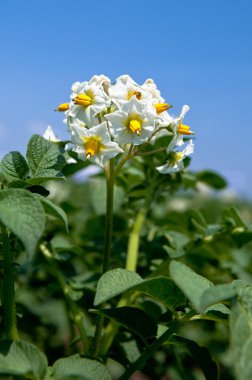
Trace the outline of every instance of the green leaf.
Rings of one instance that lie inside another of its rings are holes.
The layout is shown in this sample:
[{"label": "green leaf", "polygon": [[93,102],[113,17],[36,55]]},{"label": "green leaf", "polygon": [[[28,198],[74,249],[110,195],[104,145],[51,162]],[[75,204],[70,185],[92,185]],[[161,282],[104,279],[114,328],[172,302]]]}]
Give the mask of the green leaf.
[{"label": "green leaf", "polygon": [[56,144],[50,141],[49,141],[38,135],[33,135],[28,143],[26,156],[32,173],[33,177],[29,182],[33,184],[37,184],[41,182],[53,178],[60,179],[65,178],[61,172],[61,170],[65,164],[65,159],[61,148]]},{"label": "green leaf", "polygon": [[162,277],[153,278],[144,280],[139,284],[133,287],[129,290],[141,292],[162,303],[167,307],[172,310],[173,310],[177,307],[185,304],[185,298],[183,294],[170,278]]},{"label": "green leaf", "polygon": [[207,307],[236,296],[237,292],[236,287],[232,283],[230,284],[217,285],[209,288],[202,294],[201,299],[200,306],[201,312],[204,312]]},{"label": "green leaf", "polygon": [[68,221],[67,216],[63,209],[50,200],[41,196],[37,196],[41,203],[44,209],[46,214],[53,216],[60,219],[64,224],[67,232],[68,230]]},{"label": "green leaf", "polygon": [[231,207],[231,208],[224,210],[223,213],[222,217],[225,223],[226,222],[229,226],[230,224],[233,228],[237,227],[239,232],[239,230],[243,231],[247,229],[248,228],[247,224],[243,221],[238,211],[235,207]]},{"label": "green leaf", "polygon": [[125,356],[129,363],[133,362],[141,355],[136,340],[126,340],[125,342],[121,342],[120,345],[123,349]]},{"label": "green leaf", "polygon": [[0,163],[0,170],[8,181],[16,181],[21,180],[21,181],[26,179],[29,173],[29,168],[25,158],[18,152],[16,150],[5,155],[2,159]]},{"label": "green leaf", "polygon": [[0,221],[16,235],[22,242],[30,258],[33,254],[37,244],[45,228],[45,215],[43,207],[37,199],[28,191],[24,189],[8,189],[0,192]]},{"label": "green leaf", "polygon": [[136,291],[145,294],[166,305],[169,309],[173,310],[178,306],[185,304],[185,297],[173,282],[173,281],[165,277],[160,277],[143,280],[137,273],[118,268],[107,272],[102,276],[98,282],[94,305],[96,306],[118,295],[127,291]]},{"label": "green leaf", "polygon": [[25,188],[29,187],[29,183],[27,181],[19,180],[14,180],[10,182],[9,181],[8,188]]},{"label": "green leaf", "polygon": [[176,285],[180,288],[190,301],[196,310],[200,312],[201,308],[201,298],[205,290],[213,286],[213,283],[201,276],[196,273],[191,269],[185,265],[181,263],[176,261],[172,261],[170,265],[170,274]]},{"label": "green leaf", "polygon": [[206,170],[205,170],[197,173],[197,179],[201,182],[202,182],[215,189],[224,189],[227,185],[225,179],[218,174],[212,171]]},{"label": "green leaf", "polygon": [[218,379],[218,368],[216,362],[213,361],[209,352],[207,348],[199,346],[196,342],[176,335],[174,335],[165,343],[174,345],[187,351],[187,352],[195,361],[201,369],[205,376],[206,380],[214,380]]},{"label": "green leaf", "polygon": [[229,325],[228,320],[228,318],[230,314],[230,309],[226,306],[224,304],[218,303],[209,307],[205,310],[205,314],[200,317],[203,319],[210,320],[218,322],[222,322],[224,324]]},{"label": "green leaf", "polygon": [[[248,312],[246,303],[238,302],[232,306],[231,321],[231,342],[233,361],[235,367],[236,377],[237,380],[251,380],[252,376],[252,364],[251,360],[252,354],[252,321],[251,314]],[[251,306],[251,295],[250,297],[250,308]]]},{"label": "green leaf", "polygon": [[140,309],[135,307],[128,307],[120,307],[116,308],[106,309],[95,311],[95,313],[102,315],[117,322],[121,325],[125,327],[132,332],[136,334],[144,341],[149,338],[155,337],[157,333],[157,324],[153,320],[147,313]]},{"label": "green leaf", "polygon": [[125,269],[117,268],[119,269],[114,269],[107,272],[102,276],[98,282],[97,287],[96,295],[95,296],[94,305],[97,306],[118,295],[122,293],[136,285],[142,282],[144,280],[136,273]]},{"label": "green leaf", "polygon": [[165,233],[165,237],[167,238],[168,242],[169,245],[164,245],[164,247],[163,247],[170,257],[171,258],[175,258],[183,256],[185,253],[184,246],[188,243],[189,239],[186,235],[180,232],[176,231],[170,231]]},{"label": "green leaf", "polygon": [[30,379],[39,380],[43,379],[46,373],[47,367],[47,360],[43,353],[39,351],[37,347],[29,343],[22,341],[0,341],[0,374],[7,375],[25,376]]},{"label": "green leaf", "polygon": [[84,358],[77,354],[68,357],[68,358],[59,359],[53,364],[51,376],[47,379],[60,380],[94,380],[98,379],[107,380],[111,380],[111,376],[105,366],[99,362],[95,360]]}]

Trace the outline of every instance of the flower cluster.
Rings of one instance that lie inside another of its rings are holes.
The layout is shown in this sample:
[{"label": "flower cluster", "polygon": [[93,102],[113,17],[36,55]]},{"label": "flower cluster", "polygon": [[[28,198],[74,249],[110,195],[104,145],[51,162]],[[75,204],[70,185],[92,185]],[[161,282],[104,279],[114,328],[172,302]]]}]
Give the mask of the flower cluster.
[{"label": "flower cluster", "polygon": [[171,106],[161,97],[160,92],[152,79],[147,80],[141,85],[137,84],[129,75],[121,75],[113,85],[109,78],[103,75],[95,75],[87,82],[77,82],[72,85],[72,91],[69,103],[64,103],[58,106],[57,111],[65,111],[66,121],[73,145],[73,149],[80,159],[87,160],[102,166],[109,160],[120,154],[125,160],[125,155],[129,155],[129,151],[134,155],[138,154],[145,145],[152,144],[160,137],[164,135],[172,135],[172,140],[165,149],[167,154],[166,162],[156,169],[161,173],[170,173],[183,169],[183,159],[192,153],[194,146],[192,140],[184,141],[183,137],[193,134],[189,126],[183,124],[184,116],[190,107],[184,106],[179,117],[173,117],[167,112]]}]

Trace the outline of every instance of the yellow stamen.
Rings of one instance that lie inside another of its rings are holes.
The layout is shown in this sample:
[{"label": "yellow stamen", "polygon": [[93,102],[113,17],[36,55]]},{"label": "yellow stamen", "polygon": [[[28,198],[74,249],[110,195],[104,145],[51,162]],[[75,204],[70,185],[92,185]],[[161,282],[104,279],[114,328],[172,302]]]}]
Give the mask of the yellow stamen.
[{"label": "yellow stamen", "polygon": [[141,125],[139,121],[134,119],[132,121],[131,119],[128,128],[129,126],[129,128],[132,132],[138,134],[136,135],[140,135],[141,129]]},{"label": "yellow stamen", "polygon": [[63,103],[59,105],[55,110],[56,111],[64,112],[68,110],[69,108],[69,103]]},{"label": "yellow stamen", "polygon": [[93,156],[98,153],[99,153],[100,149],[100,142],[98,141],[94,138],[90,138],[86,143],[85,145],[86,155],[87,159]]},{"label": "yellow stamen", "polygon": [[182,160],[181,159],[183,158],[183,154],[181,152],[177,152],[175,153],[176,157],[175,156],[176,161]]},{"label": "yellow stamen", "polygon": [[178,132],[179,134],[188,135],[194,134],[195,133],[190,130],[190,126],[184,125],[185,124],[180,124],[178,127]]},{"label": "yellow stamen", "polygon": [[92,98],[89,96],[83,93],[81,93],[77,95],[74,100],[75,104],[85,106],[85,107],[91,105],[92,103]]},{"label": "yellow stamen", "polygon": [[158,103],[154,105],[156,109],[157,114],[159,114],[169,109],[170,108],[172,108],[172,106],[166,103]]},{"label": "yellow stamen", "polygon": [[170,152],[169,155],[168,164],[171,166],[173,166],[179,161],[183,158],[183,154],[180,152]]}]

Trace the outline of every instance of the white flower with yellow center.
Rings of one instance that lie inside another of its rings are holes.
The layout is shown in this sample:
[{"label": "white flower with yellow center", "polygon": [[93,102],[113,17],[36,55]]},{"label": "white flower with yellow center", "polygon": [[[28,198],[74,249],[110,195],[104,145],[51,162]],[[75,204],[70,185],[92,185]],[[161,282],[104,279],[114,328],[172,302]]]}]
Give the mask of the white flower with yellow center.
[{"label": "white flower with yellow center", "polygon": [[[166,163],[163,165],[156,168],[161,174],[167,174],[176,172],[181,170],[185,167],[184,166],[183,160],[188,156],[192,154],[194,150],[194,145],[192,140],[189,140],[188,144],[184,144],[182,146],[182,141],[183,141],[181,137],[179,137],[177,142],[178,144],[173,151],[169,149],[173,146],[170,144],[167,150],[168,154],[168,158]],[[181,148],[185,145],[184,149]],[[175,145],[175,140],[174,143]]]},{"label": "white flower with yellow center", "polygon": [[72,86],[72,90],[71,101],[69,105],[69,110],[65,112],[67,116],[76,117],[81,120],[89,127],[96,125],[98,125],[101,121],[98,116],[99,113],[107,109],[111,105],[111,101],[109,97],[104,90],[103,86],[104,80],[108,78],[103,76],[102,78],[98,77],[99,76],[91,78],[91,83],[85,82],[77,82]]},{"label": "white flower with yellow center", "polygon": [[113,85],[109,87],[108,91],[109,95],[114,103],[120,109],[123,104],[127,102],[134,96],[139,100],[143,101],[144,99],[147,100],[151,100],[151,94],[146,91],[140,86],[128,75],[123,75],[119,77],[118,76],[116,83]]},{"label": "white flower with yellow center", "polygon": [[139,145],[146,141],[152,134],[155,128],[155,123],[157,119],[157,115],[155,111],[152,107],[148,107],[143,103],[138,100],[134,95],[130,100],[121,107],[121,110],[116,111],[109,114],[105,115],[105,118],[111,122],[110,130],[114,136],[116,141],[121,145],[131,143],[135,145]]},{"label": "white flower with yellow center", "polygon": [[191,108],[187,105],[182,106],[182,110],[180,116],[176,119],[174,120],[173,129],[174,135],[178,134],[179,135],[191,135],[195,133],[191,131],[190,126],[183,124],[183,120],[186,114],[190,109]]},{"label": "white flower with yellow center", "polygon": [[158,133],[156,137],[160,137],[163,135],[172,134],[174,135],[174,139],[172,141],[170,145],[174,146],[173,142],[176,141],[181,140],[177,137],[181,137],[182,142],[183,141],[182,137],[185,135],[190,135],[195,134],[193,133],[188,125],[183,124],[183,120],[186,114],[189,110],[190,109],[188,105],[184,105],[181,112],[180,116],[176,118],[173,118],[168,112],[164,112],[159,115],[158,124],[157,128],[163,128]]},{"label": "white flower with yellow center", "polygon": [[73,125],[72,132],[72,142],[74,145],[73,151],[77,153],[79,158],[83,160],[88,160],[103,167],[105,162],[120,153],[123,153],[123,151],[116,142],[112,142],[110,135],[108,131],[107,122],[102,123],[89,129],[84,128],[77,125]]},{"label": "white flower with yellow center", "polygon": [[[170,104],[166,103],[164,98],[160,95],[160,92],[157,87],[155,83],[152,79],[147,79],[143,84],[141,87],[151,95],[151,103],[154,107],[159,117],[158,120],[158,126],[161,127],[165,127],[172,123],[173,122],[173,118],[166,111],[173,107]],[[164,134],[166,133],[162,133],[160,134]]]}]

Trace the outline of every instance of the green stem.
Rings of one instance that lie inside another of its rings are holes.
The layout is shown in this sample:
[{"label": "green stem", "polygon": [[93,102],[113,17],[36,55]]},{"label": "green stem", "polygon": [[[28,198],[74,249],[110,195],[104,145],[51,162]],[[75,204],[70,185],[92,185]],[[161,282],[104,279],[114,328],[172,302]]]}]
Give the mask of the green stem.
[{"label": "green stem", "polygon": [[110,267],[111,247],[112,243],[113,223],[113,208],[114,186],[115,177],[114,166],[114,162],[112,158],[109,163],[109,172],[107,173],[106,182],[107,187],[106,202],[106,209],[105,232],[105,236],[104,249],[103,262],[102,271],[103,275],[106,271],[108,271]]},{"label": "green stem", "polygon": [[136,361],[130,364],[130,365],[123,374],[118,380],[127,380],[138,370],[142,369],[147,360],[157,351],[162,344],[166,342],[169,337],[176,331],[181,324],[189,320],[191,316],[195,313],[193,311],[189,313],[183,318],[184,319],[174,321],[171,325],[169,329],[165,331],[162,335],[141,354]]},{"label": "green stem", "polygon": [[140,234],[145,220],[146,212],[146,208],[141,208],[143,209],[140,209],[129,237],[128,252],[127,250],[126,268],[127,270],[136,271],[137,265],[137,260],[139,248],[139,244]]},{"label": "green stem", "polygon": [[64,277],[56,265],[54,260],[53,255],[45,245],[46,244],[41,244],[40,247],[41,251],[49,263],[51,267],[53,275],[57,278],[65,297],[66,301],[71,313],[72,318],[78,329],[82,343],[83,347],[83,354],[88,356],[89,350],[89,343],[88,338],[83,322],[83,314],[80,310],[76,304],[69,295],[69,287],[66,282]]},{"label": "green stem", "polygon": [[[111,248],[112,244],[113,222],[113,208],[114,188],[115,176],[114,159],[110,159],[108,171],[105,171],[106,177],[106,191],[107,189],[106,198],[106,209],[105,230],[105,234],[104,249],[102,270],[102,274],[103,274],[110,269]],[[93,346],[92,349],[92,356],[95,358],[99,357],[100,353],[101,344],[103,328],[104,320],[104,316],[98,316],[97,318],[96,327]]]},{"label": "green stem", "polygon": [[161,147],[163,148],[160,148],[153,150],[145,152],[143,152],[139,151],[135,153],[135,156],[139,156],[150,155],[164,151],[168,148],[164,147]]},{"label": "green stem", "polygon": [[15,292],[14,283],[13,266],[13,262],[14,258],[12,252],[10,251],[9,238],[7,230],[5,226],[1,224],[2,241],[3,255],[3,264],[4,268],[2,288],[2,301],[4,313],[4,322],[6,330],[7,339],[14,340],[19,339],[16,322]]},{"label": "green stem", "polygon": [[135,145],[131,144],[128,151],[124,157],[122,157],[121,161],[120,161],[115,169],[115,176],[117,175],[123,166],[127,161],[135,156],[135,154],[133,150],[134,150],[134,146]]}]

